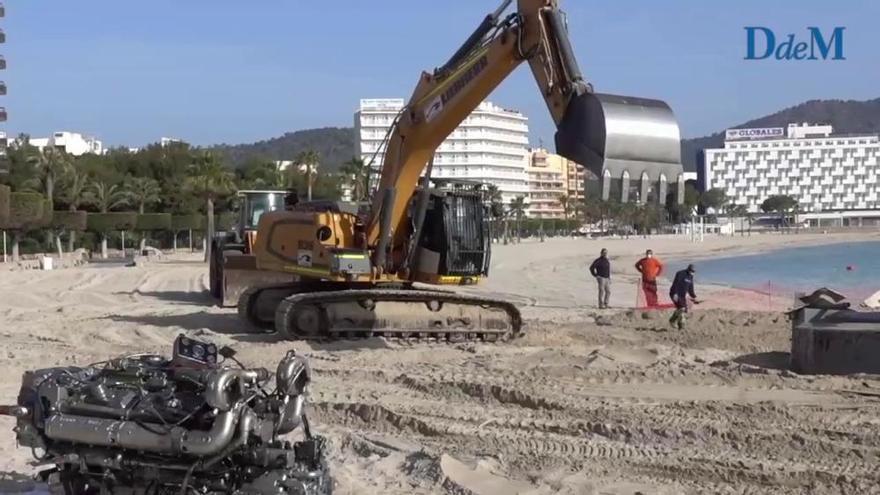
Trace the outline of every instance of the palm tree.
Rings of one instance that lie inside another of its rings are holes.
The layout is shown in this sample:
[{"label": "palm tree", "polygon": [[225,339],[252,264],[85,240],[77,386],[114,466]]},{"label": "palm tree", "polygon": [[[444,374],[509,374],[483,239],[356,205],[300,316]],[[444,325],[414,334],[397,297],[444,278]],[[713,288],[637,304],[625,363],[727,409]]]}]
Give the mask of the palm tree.
[{"label": "palm tree", "polygon": [[616,203],[614,208],[608,210],[608,216],[612,221],[615,230],[618,234],[625,233],[628,239],[628,229],[626,228],[629,223],[630,211],[630,203]]},{"label": "palm tree", "polygon": [[214,201],[219,198],[232,192],[235,188],[233,180],[233,174],[217,155],[209,151],[204,151],[196,156],[194,161],[189,168],[189,176],[187,180],[187,188],[206,202],[207,224],[205,261],[209,261],[212,255],[211,251],[212,247],[211,242],[214,236]]},{"label": "palm tree", "polygon": [[[106,213],[129,205],[129,195],[116,184],[110,184],[100,181],[96,181],[91,184],[87,201],[102,213]],[[106,235],[101,235],[101,242],[102,258],[107,259],[107,239]]]},{"label": "palm tree", "polygon": [[588,196],[583,199],[580,205],[584,214],[584,218],[586,222],[592,224],[598,221],[600,224],[600,229],[604,234],[608,222],[616,215],[616,202]]},{"label": "palm tree", "polygon": [[139,214],[144,214],[147,205],[154,204],[160,201],[160,197],[161,189],[158,182],[152,178],[144,177],[135,177],[128,180],[125,185],[125,193],[128,194],[131,204],[137,206]]},{"label": "palm tree", "polygon": [[128,194],[116,184],[108,184],[102,181],[96,181],[91,183],[87,202],[95,207],[102,213],[106,213],[130,205]]},{"label": "palm tree", "polygon": [[[135,177],[128,180],[125,186],[125,191],[129,198],[132,205],[137,205],[139,214],[143,215],[147,205],[158,203],[160,199],[161,188],[156,180],[146,177]],[[146,232],[142,232],[139,247],[141,252],[145,249],[146,243]]]},{"label": "palm tree", "polygon": [[[49,203],[49,208],[54,209],[55,189],[56,180],[65,170],[71,166],[72,162],[69,155],[63,150],[52,146],[46,146],[41,150],[29,155],[26,159],[34,168],[37,174],[35,178],[39,183],[38,189],[42,189]],[[52,230],[46,230],[46,240],[47,244],[52,245],[54,236]]]},{"label": "palm tree", "polygon": [[58,179],[58,199],[63,203],[67,205],[69,211],[77,211],[81,205],[89,203],[91,184],[89,177],[85,174],[80,172],[74,167],[69,167]]},{"label": "palm tree", "polygon": [[484,201],[489,207],[491,234],[494,239],[500,239],[500,231],[499,224],[504,215],[503,199],[502,194],[497,185],[487,183],[484,196]]},{"label": "palm tree", "polygon": [[56,179],[66,171],[72,164],[70,156],[63,150],[50,146],[45,146],[43,150],[29,157],[28,160],[35,168],[38,174],[38,178],[41,184],[47,200],[54,206]]},{"label": "palm tree", "polygon": [[[58,182],[59,190],[58,199],[67,204],[69,211],[77,211],[81,205],[88,203],[90,196],[90,181],[87,175],[78,171],[75,167],[69,167],[59,178]],[[74,248],[76,232],[71,230],[68,236],[68,251],[72,252]]]},{"label": "palm tree", "polygon": [[565,229],[569,229],[569,218],[571,205],[570,202],[570,197],[566,194],[560,194],[558,197],[558,201],[563,210],[563,212],[565,223]]},{"label": "palm tree", "polygon": [[365,200],[369,193],[370,167],[360,158],[355,157],[344,163],[340,171],[348,182],[348,184],[352,191],[352,200],[359,201]]},{"label": "palm tree", "polygon": [[523,216],[525,215],[526,205],[524,196],[516,196],[510,203],[508,207],[508,215],[516,219],[516,226],[517,224],[516,233],[517,240],[519,243],[521,232],[521,221]]},{"label": "palm tree", "polygon": [[635,214],[634,215],[637,232],[641,233],[644,238],[651,234],[652,229],[659,227],[661,224],[662,211],[658,206],[650,203],[636,206]]},{"label": "palm tree", "polygon": [[297,166],[306,165],[306,167],[307,200],[312,201],[312,195],[313,177],[316,172],[319,162],[319,153],[313,150],[307,150],[298,154],[295,162]]}]

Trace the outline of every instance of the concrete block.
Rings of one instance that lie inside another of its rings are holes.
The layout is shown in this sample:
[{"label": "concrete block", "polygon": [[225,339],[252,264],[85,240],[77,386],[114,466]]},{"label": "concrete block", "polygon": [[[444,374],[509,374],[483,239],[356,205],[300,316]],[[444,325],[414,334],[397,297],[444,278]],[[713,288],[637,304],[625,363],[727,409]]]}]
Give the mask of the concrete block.
[{"label": "concrete block", "polygon": [[792,314],[792,332],[791,365],[792,370],[804,374],[844,374],[863,373],[880,374],[880,312],[860,312],[849,310],[837,310],[819,309],[806,307],[798,310]]}]

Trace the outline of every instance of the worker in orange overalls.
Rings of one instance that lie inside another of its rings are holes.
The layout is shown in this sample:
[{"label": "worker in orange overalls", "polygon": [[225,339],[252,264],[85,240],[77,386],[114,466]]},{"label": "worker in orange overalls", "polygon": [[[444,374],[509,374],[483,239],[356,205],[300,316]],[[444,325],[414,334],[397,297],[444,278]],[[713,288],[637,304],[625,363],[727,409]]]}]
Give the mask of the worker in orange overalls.
[{"label": "worker in orange overalls", "polygon": [[636,270],[641,274],[641,279],[642,289],[645,295],[646,307],[650,308],[658,306],[657,279],[663,271],[663,265],[661,261],[653,256],[653,251],[648,249],[644,258],[640,259],[635,265]]}]

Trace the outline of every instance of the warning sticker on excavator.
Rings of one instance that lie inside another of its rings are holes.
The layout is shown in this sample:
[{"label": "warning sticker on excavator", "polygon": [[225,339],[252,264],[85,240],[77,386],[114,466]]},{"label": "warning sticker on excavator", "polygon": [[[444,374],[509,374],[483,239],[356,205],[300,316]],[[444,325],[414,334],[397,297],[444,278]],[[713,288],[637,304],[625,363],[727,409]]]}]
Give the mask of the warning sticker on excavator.
[{"label": "warning sticker on excavator", "polygon": [[431,105],[426,108],[424,112],[425,121],[430,122],[440,113],[443,108],[443,102],[441,96],[438,95],[432,102]]},{"label": "warning sticker on excavator", "polygon": [[312,257],[313,255],[311,250],[307,250],[299,249],[297,257],[297,263],[299,266],[310,267],[312,266]]}]

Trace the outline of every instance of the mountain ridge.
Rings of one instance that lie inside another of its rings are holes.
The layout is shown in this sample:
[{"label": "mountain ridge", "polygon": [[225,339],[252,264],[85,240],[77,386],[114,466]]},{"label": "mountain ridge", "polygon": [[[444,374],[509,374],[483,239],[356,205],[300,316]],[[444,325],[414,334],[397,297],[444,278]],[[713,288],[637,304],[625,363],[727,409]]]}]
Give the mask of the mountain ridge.
[{"label": "mountain ridge", "polygon": [[[250,159],[293,160],[298,153],[311,149],[319,153],[323,170],[333,172],[355,155],[355,136],[353,127],[325,127],[300,130],[253,143],[215,145],[211,148],[224,154],[234,166],[240,166]],[[814,99],[727,128],[774,127],[784,127],[789,123],[807,122],[812,123],[831,124],[837,134],[868,133],[880,133],[880,97],[871,100]],[[697,155],[704,148],[723,147],[724,129],[709,135],[681,140],[682,160],[685,171],[696,171]]]},{"label": "mountain ridge", "polygon": [[252,143],[214,145],[209,148],[223,154],[234,167],[241,167],[250,159],[272,160],[276,161],[285,160],[294,160],[297,154],[304,151],[313,150],[319,153],[319,162],[322,166],[322,170],[333,172],[337,171],[342,164],[352,158],[355,154],[354,131],[353,127],[324,127],[299,130],[285,133],[281,136],[270,138]]},{"label": "mountain ridge", "polygon": [[[727,129],[746,128],[783,127],[790,123],[832,124],[835,134],[880,133],[880,98],[867,100],[819,99],[810,100],[740,124],[729,127]],[[722,130],[706,136],[682,140],[682,160],[685,171],[696,171],[697,156],[700,150],[707,148],[718,148],[723,147],[725,131]]]}]

